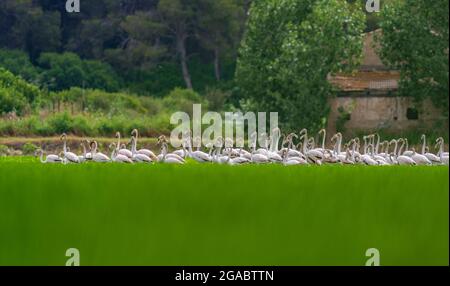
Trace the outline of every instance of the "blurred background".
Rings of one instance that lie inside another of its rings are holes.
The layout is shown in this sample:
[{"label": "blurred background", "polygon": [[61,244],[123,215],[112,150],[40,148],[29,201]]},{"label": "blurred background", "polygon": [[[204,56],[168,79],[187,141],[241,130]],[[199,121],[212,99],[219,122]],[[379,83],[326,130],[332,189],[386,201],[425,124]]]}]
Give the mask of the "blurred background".
[{"label": "blurred background", "polygon": [[283,131],[298,131],[305,126],[313,132],[325,127],[330,133],[343,132],[346,137],[376,131],[383,135],[407,137],[413,144],[419,143],[421,133],[426,133],[432,141],[439,136],[448,137],[448,0],[433,1],[381,0],[381,13],[369,13],[365,11],[366,0],[306,0],[262,1],[240,0],[107,0],[81,1],[81,13],[66,13],[64,0],[1,0],[0,8],[0,153],[7,153],[14,149],[26,152],[64,132],[76,136],[112,137],[117,130],[127,135],[134,128],[138,128],[144,137],[153,137],[171,132],[170,115],[175,111],[192,112],[192,103],[203,103],[203,111],[278,111]]}]

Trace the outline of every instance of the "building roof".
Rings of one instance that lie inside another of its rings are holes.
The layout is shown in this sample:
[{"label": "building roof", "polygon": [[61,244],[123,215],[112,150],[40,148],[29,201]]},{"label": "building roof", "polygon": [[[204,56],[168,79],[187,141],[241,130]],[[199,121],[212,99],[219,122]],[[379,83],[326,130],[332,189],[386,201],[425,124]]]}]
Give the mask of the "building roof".
[{"label": "building roof", "polygon": [[350,74],[341,74],[329,75],[329,82],[343,93],[363,92],[363,94],[373,94],[377,95],[397,90],[400,77],[399,72],[391,70],[385,66],[376,51],[378,48],[374,41],[374,36],[382,32],[379,28],[378,30],[371,32],[365,34],[364,42],[363,57],[362,63],[357,72]]},{"label": "building roof", "polygon": [[359,71],[353,74],[338,74],[330,77],[329,81],[337,88],[342,91],[356,91],[379,90],[386,90],[386,91],[398,89],[398,82],[400,78],[399,72],[393,71]]}]

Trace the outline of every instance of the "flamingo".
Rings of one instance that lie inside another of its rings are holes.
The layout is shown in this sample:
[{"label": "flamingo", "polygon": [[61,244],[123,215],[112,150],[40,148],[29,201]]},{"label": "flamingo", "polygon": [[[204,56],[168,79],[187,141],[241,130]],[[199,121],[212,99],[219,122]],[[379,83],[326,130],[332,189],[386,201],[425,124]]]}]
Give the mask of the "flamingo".
[{"label": "flamingo", "polygon": [[432,165],[432,162],[425,156],[421,154],[416,153],[415,148],[412,148],[413,155],[411,157],[416,163],[418,165]]},{"label": "flamingo", "polygon": [[402,142],[401,146],[398,152],[397,158],[396,159],[399,165],[409,165],[409,166],[413,165],[417,165],[417,163],[410,157],[406,155],[399,155],[403,153],[400,151],[402,151],[405,144],[405,139],[401,138],[396,142]]},{"label": "flamingo", "polygon": [[[373,166],[379,165],[379,163],[375,160],[367,153],[366,153],[361,156],[361,162],[366,165]],[[372,149],[372,153],[374,146],[371,144],[369,144],[366,149],[366,152],[368,149]]]},{"label": "flamingo", "polygon": [[39,152],[40,162],[43,163],[62,163],[63,161],[63,160],[60,156],[52,154],[47,155],[45,159],[43,158],[44,154],[44,151],[41,149],[37,149],[35,153],[35,155],[36,157]]},{"label": "flamingo", "polygon": [[133,155],[131,151],[127,149],[126,149],[124,144],[121,145],[121,136],[120,132],[116,132],[115,138],[116,137],[118,141],[117,142],[116,148],[117,152],[116,151],[117,155],[121,155],[119,154],[129,157],[127,158],[132,158]]},{"label": "flamingo", "polygon": [[[200,163],[211,162],[212,160],[211,155],[201,151],[200,152],[200,148],[201,144],[197,144],[197,150],[195,151],[192,150],[192,146],[190,138],[191,138],[190,134],[187,138],[188,152],[189,157]],[[202,141],[198,138],[196,138],[196,142],[200,143],[199,140]]]},{"label": "flamingo", "polygon": [[167,151],[168,147],[166,141],[165,143],[164,141],[160,143],[162,144],[161,151],[161,156],[162,154],[160,161],[161,162],[169,164],[184,164],[184,160],[182,161],[172,156],[168,157]]},{"label": "flamingo", "polygon": [[103,163],[110,162],[111,160],[108,156],[100,152],[97,152],[98,146],[97,140],[96,142],[95,140],[90,143],[90,144],[92,152],[92,159],[94,162]]},{"label": "flamingo", "polygon": [[303,153],[306,157],[307,161],[314,164],[321,165],[322,163],[323,157],[324,157],[322,152],[318,150],[308,150],[308,136],[307,129],[302,129],[300,132],[300,140],[304,139],[303,144]]},{"label": "flamingo", "polygon": [[[184,163],[185,162],[184,157],[181,156],[176,153],[168,153],[168,149],[167,140],[165,136],[163,135],[158,138],[158,145],[160,145],[164,143],[166,143],[165,148],[165,153],[161,152],[161,154],[157,156],[157,160],[158,162],[162,162],[164,158],[172,158],[176,160],[180,161]],[[183,149],[186,153],[187,152],[184,148],[184,142],[183,144]],[[162,149],[161,147],[161,151],[163,151]]]},{"label": "flamingo", "polygon": [[[156,161],[157,159],[156,155],[151,150],[147,149],[141,149],[136,151],[137,154],[143,154],[151,158],[151,159]],[[131,134],[135,139],[135,143],[137,146],[137,142],[138,140],[139,134],[137,129],[133,129],[133,130]]]},{"label": "flamingo", "polygon": [[80,161],[84,162],[85,161],[91,161],[92,159],[92,152],[87,153],[85,144],[83,143],[87,143],[90,147],[90,144],[88,140],[83,140],[80,145],[81,146],[83,151],[83,155],[81,156],[79,156]]},{"label": "flamingo", "polygon": [[441,164],[448,165],[449,165],[449,157],[447,152],[444,152],[444,139],[441,137],[436,140],[436,142],[437,142],[435,147],[438,148],[439,146],[439,150],[438,155],[439,155]]},{"label": "flamingo", "polygon": [[424,134],[422,134],[421,139],[423,144],[422,147],[422,155],[423,155],[433,164],[440,164],[441,162],[440,158],[434,154],[429,152],[428,149],[426,142],[426,135]]},{"label": "flamingo", "polygon": [[110,149],[112,149],[111,158],[113,162],[120,163],[127,163],[132,164],[133,162],[130,158],[122,154],[117,154],[116,144],[115,143],[111,143],[109,146]]},{"label": "flamingo", "polygon": [[402,139],[404,140],[404,144],[406,144],[405,151],[404,153],[403,151],[403,155],[406,156],[410,157],[415,153],[411,150],[409,150],[409,146],[408,139],[406,138]]},{"label": "flamingo", "polygon": [[131,144],[132,160],[139,163],[151,163],[153,162],[151,158],[148,156],[144,154],[141,154],[137,153],[136,148],[136,139],[133,135],[131,138]]},{"label": "flamingo", "polygon": [[63,159],[63,163],[81,163],[79,158],[76,154],[71,152],[67,150],[67,135],[64,133],[63,133],[60,138],[60,140],[63,140],[63,154],[64,158]]}]

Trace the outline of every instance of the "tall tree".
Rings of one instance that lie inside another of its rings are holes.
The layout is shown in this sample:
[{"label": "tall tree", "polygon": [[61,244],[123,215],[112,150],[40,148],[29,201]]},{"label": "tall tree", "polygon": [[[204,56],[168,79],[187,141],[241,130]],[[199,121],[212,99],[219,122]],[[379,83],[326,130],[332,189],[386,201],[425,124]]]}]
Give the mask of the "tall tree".
[{"label": "tall tree", "polygon": [[387,63],[401,72],[400,91],[406,95],[411,95],[420,101],[429,96],[437,106],[442,107],[448,118],[449,99],[449,0],[428,1],[422,0],[396,0],[383,8],[381,21],[382,35],[379,39],[381,44],[381,56]]},{"label": "tall tree", "polygon": [[365,17],[361,10],[354,8],[343,0],[261,0],[253,2],[250,13],[245,37],[241,46],[236,75],[239,87],[244,96],[256,110],[279,112],[281,125],[288,129],[296,129],[303,127],[314,129],[322,127],[328,110],[327,97],[332,93],[327,77],[330,73],[350,69],[358,63],[362,49],[362,35]]},{"label": "tall tree", "polygon": [[197,34],[202,46],[213,53],[214,57],[214,66],[215,76],[218,81],[221,79],[220,65],[220,61],[223,54],[235,51],[240,38],[241,25],[241,21],[244,17],[244,4],[242,1],[230,0],[218,0],[214,1],[204,0],[200,0],[199,10],[197,14]]},{"label": "tall tree", "polygon": [[173,41],[180,62],[183,78],[187,88],[191,89],[193,88],[192,81],[188,66],[188,62],[187,39],[193,35],[194,27],[194,18],[196,9],[198,4],[198,0],[160,0],[157,8],[161,23],[165,26],[166,31],[165,35]]},{"label": "tall tree", "polygon": [[61,45],[60,14],[58,11],[46,11],[39,5],[30,0],[23,0],[19,1],[9,0],[0,1],[0,45],[9,48],[17,48],[26,50],[33,61],[37,59],[41,52],[56,51],[60,49]]}]

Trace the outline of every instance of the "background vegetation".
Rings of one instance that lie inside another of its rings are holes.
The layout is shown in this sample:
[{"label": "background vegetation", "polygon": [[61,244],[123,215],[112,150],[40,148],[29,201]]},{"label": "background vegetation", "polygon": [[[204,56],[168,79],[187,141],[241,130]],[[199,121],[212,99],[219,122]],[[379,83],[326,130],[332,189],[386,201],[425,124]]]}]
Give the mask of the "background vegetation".
[{"label": "background vegetation", "polygon": [[3,0],[0,4],[0,136],[54,135],[63,130],[79,135],[111,135],[110,130],[127,132],[133,123],[149,135],[167,131],[168,115],[176,108],[187,109],[191,102],[202,102],[205,108],[218,111],[231,110],[278,111],[285,131],[307,127],[313,131],[326,125],[328,110],[327,99],[335,95],[326,78],[330,73],[354,70],[361,56],[362,33],[383,27],[380,52],[387,65],[401,71],[401,93],[415,97],[419,102],[428,96],[448,116],[448,12],[448,1],[436,0],[432,5],[425,1],[391,0],[382,1],[382,14],[364,14],[365,0],[279,0],[219,0],[215,1],[203,0],[110,0],[84,1],[80,14],[66,14],[63,0]]}]

